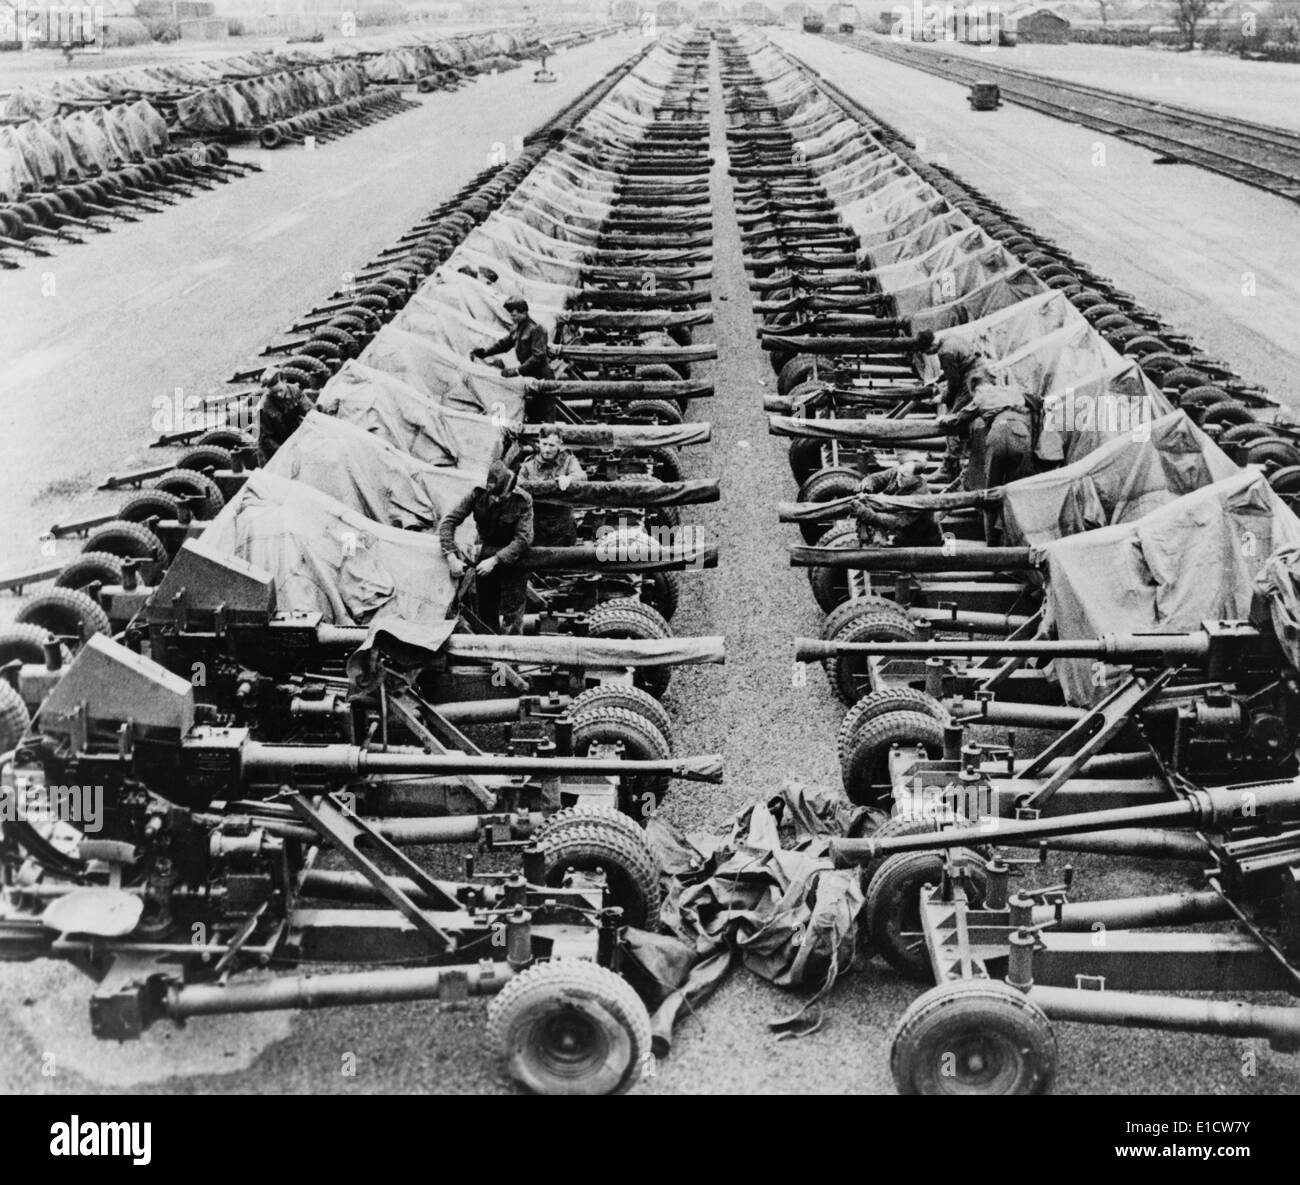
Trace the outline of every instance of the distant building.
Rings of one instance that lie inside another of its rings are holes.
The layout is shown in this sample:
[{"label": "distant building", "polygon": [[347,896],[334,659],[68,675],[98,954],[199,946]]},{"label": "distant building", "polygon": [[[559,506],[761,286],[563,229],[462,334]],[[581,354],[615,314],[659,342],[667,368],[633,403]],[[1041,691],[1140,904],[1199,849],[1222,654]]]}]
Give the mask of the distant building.
[{"label": "distant building", "polygon": [[1013,13],[1014,31],[1018,42],[1023,43],[1048,44],[1063,44],[1069,41],[1070,21],[1045,8]]}]

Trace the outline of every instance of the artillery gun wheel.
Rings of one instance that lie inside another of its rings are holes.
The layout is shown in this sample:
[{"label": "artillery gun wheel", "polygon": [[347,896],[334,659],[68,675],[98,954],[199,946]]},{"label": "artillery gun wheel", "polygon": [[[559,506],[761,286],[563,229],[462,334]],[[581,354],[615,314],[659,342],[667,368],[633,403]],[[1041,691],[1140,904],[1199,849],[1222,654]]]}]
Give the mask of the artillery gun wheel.
[{"label": "artillery gun wheel", "polygon": [[621,684],[608,683],[594,686],[584,691],[570,703],[569,714],[577,717],[586,707],[613,706],[640,713],[658,728],[671,749],[673,745],[673,725],[668,712],[659,701],[640,688]]},{"label": "artillery gun wheel", "polygon": [[642,929],[657,930],[662,893],[659,862],[642,828],[630,815],[611,808],[587,805],[557,812],[541,826],[535,839],[546,855],[546,885],[554,887],[560,885],[567,870],[601,871],[605,874],[611,903],[621,908],[627,924]]},{"label": "artillery gun wheel", "polygon": [[907,1095],[981,1094],[986,1095],[1043,1095],[1050,1090],[1058,1065],[1057,1043],[1047,1016],[1025,994],[1001,981],[959,980],[933,988],[913,1002],[900,1019],[891,1045],[891,1069],[898,1092]]},{"label": "artillery gun wheel", "polygon": [[193,471],[210,476],[214,470],[231,470],[234,464],[232,452],[227,448],[209,443],[190,449],[176,462],[175,468],[179,470]]},{"label": "artillery gun wheel", "polygon": [[[575,755],[585,756],[595,744],[620,744],[627,760],[665,760],[671,757],[671,747],[666,737],[648,718],[637,711],[621,707],[604,705],[587,707],[580,713],[574,713],[573,746]],[[669,779],[665,774],[624,776],[620,778],[620,800],[629,805],[628,813],[640,819],[646,819],[654,808],[667,795]]]},{"label": "artillery gun wheel", "polygon": [[60,637],[86,638],[95,633],[111,635],[110,621],[101,607],[85,593],[67,588],[55,588],[29,599],[14,616],[17,623],[39,626]]},{"label": "artillery gun wheel", "polygon": [[813,378],[816,365],[816,359],[809,355],[795,355],[779,369],[777,386],[780,396],[789,396],[796,387]]},{"label": "artillery gun wheel", "polygon": [[681,411],[676,404],[664,400],[654,399],[631,400],[625,407],[629,416],[647,418],[657,425],[679,425],[685,421]]},{"label": "artillery gun wheel", "polygon": [[491,1044],[509,1076],[533,1093],[553,1095],[603,1095],[624,1093],[638,1082],[652,1050],[649,1014],[632,988],[615,973],[585,960],[561,959],[534,965],[511,980],[489,1004],[487,1032]]},{"label": "artillery gun wheel", "polygon": [[[829,613],[849,600],[851,594],[848,570],[827,567],[815,566],[807,569],[809,582],[815,599],[823,612]],[[842,522],[834,525],[816,541],[818,547],[853,548],[858,545],[857,525],[853,522]]]},{"label": "artillery gun wheel", "polygon": [[25,664],[43,664],[45,660],[45,644],[49,641],[55,640],[55,636],[46,628],[33,624],[11,624],[0,629],[0,667],[16,660]]},{"label": "artillery gun wheel", "polygon": [[[905,611],[899,607],[885,608],[879,605],[879,598],[856,598],[859,603],[857,611],[846,619],[828,639],[832,643],[907,642],[916,640],[918,630]],[[874,689],[869,658],[861,654],[847,653],[835,655],[825,660],[827,674],[836,695],[847,705],[851,706]]]},{"label": "artillery gun wheel", "polygon": [[825,468],[823,452],[823,442],[816,438],[796,438],[791,441],[789,452],[789,463],[795,479],[801,486],[816,472]]},{"label": "artillery gun wheel", "polygon": [[233,428],[223,428],[210,430],[197,438],[195,442],[195,446],[202,447],[213,446],[232,452],[237,449],[250,447],[254,445],[255,441],[249,434]]},{"label": "artillery gun wheel", "polygon": [[195,517],[204,520],[215,517],[224,506],[224,497],[215,482],[205,474],[192,469],[177,468],[154,479],[150,488],[157,489],[183,497],[203,497],[203,503],[195,512]]},{"label": "artillery gun wheel", "polygon": [[[600,605],[588,615],[588,632],[591,637],[619,638],[641,640],[659,640],[671,637],[671,630],[666,620],[654,609],[640,601],[628,598],[619,598]],[[637,668],[634,674],[635,683],[657,699],[662,697],[670,682],[671,667]]]},{"label": "artillery gun wheel", "polygon": [[[799,502],[821,503],[855,495],[862,479],[856,471],[842,466],[819,469],[806,479],[801,486],[797,496]],[[814,544],[825,531],[824,525],[817,522],[804,522],[799,524],[805,543]]]},{"label": "artillery gun wheel", "polygon": [[647,456],[651,463],[653,476],[664,482],[678,482],[685,480],[680,459],[675,451],[666,447],[656,447],[647,451]]},{"label": "artillery gun wheel", "polygon": [[1226,430],[1220,438],[1220,443],[1235,443],[1252,442],[1262,439],[1275,437],[1272,428],[1267,424],[1256,422],[1234,425]]},{"label": "artillery gun wheel", "polygon": [[30,716],[27,707],[17,690],[4,680],[0,680],[0,753],[7,753],[14,749],[25,735],[30,723]]},{"label": "artillery gun wheel", "polygon": [[[939,884],[943,874],[944,860],[940,851],[906,851],[892,854],[882,861],[869,882],[863,914],[863,926],[872,949],[908,978],[932,981],[932,968],[921,932],[920,895],[923,886]],[[964,848],[952,848],[948,854],[948,865],[964,874],[972,904],[976,908],[982,906],[986,888],[985,861],[978,853]]]},{"label": "artillery gun wheel", "polygon": [[1165,373],[1161,378],[1161,385],[1166,388],[1172,387],[1180,391],[1207,385],[1208,375],[1203,371],[1184,366],[1179,366]]},{"label": "artillery gun wheel", "polygon": [[832,609],[823,620],[820,635],[823,640],[833,640],[844,626],[858,617],[868,608],[885,613],[894,613],[903,612],[902,607],[896,602],[882,596],[869,595],[850,599]]},{"label": "artillery gun wheel", "polygon": [[872,691],[852,706],[842,720],[837,735],[837,750],[842,767],[856,737],[859,727],[867,721],[893,711],[912,711],[931,716],[943,725],[949,718],[949,714],[939,701],[924,691],[904,686],[887,686]]},{"label": "artillery gun wheel", "polygon": [[841,760],[842,779],[846,793],[852,802],[858,805],[874,806],[893,797],[889,776],[889,757],[894,746],[914,750],[920,747],[931,760],[941,757],[943,749],[943,724],[933,716],[916,710],[895,709],[883,712],[875,717],[860,722]]},{"label": "artillery gun wheel", "polygon": [[1216,386],[1209,384],[1188,389],[1182,392],[1180,399],[1181,407],[1207,407],[1222,403],[1233,402],[1232,398],[1227,392]]},{"label": "artillery gun wheel", "polygon": [[108,552],[83,552],[68,563],[56,577],[54,583],[58,587],[84,591],[93,584],[108,585],[121,585],[123,578],[123,566],[121,557]]},{"label": "artillery gun wheel", "polygon": [[106,553],[116,555],[123,559],[139,559],[157,563],[165,563],[167,556],[166,549],[158,535],[141,523],[124,520],[112,520],[90,532],[83,547],[83,553]]},{"label": "artillery gun wheel", "polygon": [[1288,467],[1274,471],[1267,479],[1274,492],[1293,510],[1300,504],[1300,465]]},{"label": "artillery gun wheel", "polygon": [[117,521],[138,524],[142,524],[152,518],[170,521],[179,520],[182,509],[182,501],[174,495],[160,490],[143,490],[133,495],[119,508]]},{"label": "artillery gun wheel", "polygon": [[646,573],[641,586],[640,601],[653,609],[667,622],[671,620],[677,609],[680,597],[680,580],[679,573],[671,571]]},{"label": "artillery gun wheel", "polygon": [[1229,400],[1217,403],[1205,409],[1199,420],[1201,427],[1207,427],[1217,424],[1240,425],[1255,422],[1255,417],[1246,405],[1237,401]]},{"label": "artillery gun wheel", "polygon": [[1300,464],[1300,450],[1280,436],[1270,435],[1251,441],[1244,450],[1244,463],[1263,466],[1270,463],[1278,468],[1289,468]]}]

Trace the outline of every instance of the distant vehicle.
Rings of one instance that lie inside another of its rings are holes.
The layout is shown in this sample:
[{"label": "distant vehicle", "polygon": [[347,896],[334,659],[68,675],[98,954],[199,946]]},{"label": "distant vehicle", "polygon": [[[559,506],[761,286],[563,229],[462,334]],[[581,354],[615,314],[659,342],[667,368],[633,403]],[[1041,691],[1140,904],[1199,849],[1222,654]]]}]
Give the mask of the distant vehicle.
[{"label": "distant vehicle", "polygon": [[802,26],[804,32],[815,33],[823,33],[825,24],[824,18],[821,14],[811,11],[806,11],[803,17]]},{"label": "distant vehicle", "polygon": [[836,6],[837,11],[836,18],[838,32],[842,34],[852,34],[855,30],[858,15],[855,6],[850,4],[841,4]]}]

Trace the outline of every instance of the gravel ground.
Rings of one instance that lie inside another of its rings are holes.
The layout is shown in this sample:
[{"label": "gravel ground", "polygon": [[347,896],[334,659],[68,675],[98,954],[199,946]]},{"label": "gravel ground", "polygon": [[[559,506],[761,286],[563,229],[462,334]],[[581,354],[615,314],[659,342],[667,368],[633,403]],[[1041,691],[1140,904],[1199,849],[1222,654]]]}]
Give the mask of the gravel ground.
[{"label": "gravel ground", "polygon": [[[833,732],[842,712],[815,668],[801,686],[792,661],[791,639],[817,630],[820,618],[802,572],[788,568],[784,547],[797,536],[775,522],[775,503],[795,493],[782,445],[767,436],[761,398],[775,386],[772,370],[758,346],[733,213],[716,69],[712,104],[714,171],[716,398],[697,405],[696,414],[714,423],[713,445],[687,451],[690,476],[716,474],[722,479],[722,502],[702,508],[699,521],[724,545],[719,569],[686,576],[676,627],[684,632],[728,635],[727,666],[679,671],[667,700],[679,723],[679,752],[723,752],[728,767],[725,786],[680,788],[666,803],[668,817],[684,828],[715,828],[750,799],[769,797],[787,777],[818,785],[836,783]],[[0,978],[0,1089],[13,1091],[324,1092],[507,1092],[488,1062],[478,1003],[455,1012],[421,1004],[196,1022],[180,1033],[159,1026],[138,1044],[114,1048],[95,1044],[86,1032],[86,982],[67,968],[36,965],[5,968]],[[919,989],[877,962],[844,979],[830,995],[824,1028],[800,1041],[777,1042],[766,1028],[768,1019],[792,1011],[799,1001],[745,974],[736,975],[679,1032],[672,1052],[639,1093],[879,1093],[891,1091],[887,1052],[894,1022]],[[1062,1054],[1059,1093],[1288,1094],[1300,1088],[1296,1061],[1272,1054],[1264,1043],[1059,1026]],[[1100,894],[1155,891],[1183,882],[1158,867],[1080,860],[1091,889]],[[208,312],[241,350],[204,346],[216,371],[226,371],[277,323],[234,302]],[[324,271],[367,257],[363,248],[338,252],[337,238],[313,245],[299,239],[297,268]],[[116,466],[117,453],[82,433],[83,468]],[[305,304],[301,279],[281,299],[295,312]],[[192,315],[191,297],[167,311],[167,322]],[[203,299],[227,301],[218,282],[203,288]],[[1243,1054],[1257,1058],[1255,1078],[1242,1076]],[[355,1055],[356,1076],[341,1073],[345,1054]],[[136,354],[134,377],[147,374],[147,361]],[[69,409],[98,406],[66,395]],[[52,1052],[57,1076],[41,1075]],[[141,260],[140,283],[155,273]]]}]

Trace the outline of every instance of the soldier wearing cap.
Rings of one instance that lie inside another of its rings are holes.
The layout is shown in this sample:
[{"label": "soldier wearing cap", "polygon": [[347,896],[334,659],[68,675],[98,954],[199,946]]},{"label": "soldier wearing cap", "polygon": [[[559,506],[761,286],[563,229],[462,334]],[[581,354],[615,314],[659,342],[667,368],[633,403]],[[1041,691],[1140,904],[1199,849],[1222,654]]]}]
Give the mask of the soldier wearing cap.
[{"label": "soldier wearing cap", "polygon": [[[879,534],[889,535],[898,547],[942,546],[943,536],[933,511],[893,507],[883,509],[872,505],[869,498],[857,498],[852,509],[857,523],[859,545],[866,547],[875,543]],[[923,471],[928,459],[924,453],[910,451],[902,454],[895,465],[883,469],[863,479],[858,488],[859,495],[918,496],[932,493]]]},{"label": "soldier wearing cap", "polygon": [[[955,415],[968,403],[978,385],[991,380],[985,356],[971,344],[957,339],[947,340],[940,345],[931,331],[922,331],[916,339],[920,353],[937,356],[944,384],[944,392],[940,400],[942,414]],[[943,470],[954,477],[959,472],[962,458],[962,443],[959,436],[950,434]]]},{"label": "soldier wearing cap", "polygon": [[[585,482],[588,476],[573,454],[563,447],[563,440],[558,429],[543,430],[539,438],[537,454],[523,461],[519,469],[519,480],[524,483],[555,482],[563,491],[573,482]],[[572,509],[566,505],[537,502],[534,509],[534,524],[535,544],[542,546],[573,546],[576,542],[576,521]]]},{"label": "soldier wearing cap", "polygon": [[[510,332],[489,347],[471,350],[471,358],[481,359],[504,353],[513,348],[517,365],[503,368],[505,377],[523,377],[541,380],[551,380],[553,376],[549,360],[549,348],[546,330],[530,318],[527,301],[513,296],[504,303],[513,323]],[[555,401],[553,396],[528,395],[525,418],[533,422],[549,422],[555,420]]]}]

